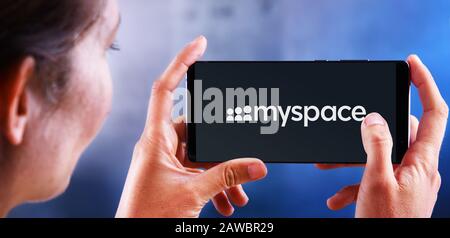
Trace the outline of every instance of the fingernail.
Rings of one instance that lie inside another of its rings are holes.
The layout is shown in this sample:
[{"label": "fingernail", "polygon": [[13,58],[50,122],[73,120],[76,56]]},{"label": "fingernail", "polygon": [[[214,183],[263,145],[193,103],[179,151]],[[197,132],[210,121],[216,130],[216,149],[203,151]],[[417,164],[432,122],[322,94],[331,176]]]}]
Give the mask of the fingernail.
[{"label": "fingernail", "polygon": [[250,178],[250,179],[254,180],[259,179],[265,176],[266,174],[266,169],[264,165],[265,164],[259,163],[255,163],[250,165],[249,165],[247,169],[248,169],[248,174]]},{"label": "fingernail", "polygon": [[202,39],[203,38],[205,37],[202,35],[201,35],[197,37],[190,43],[194,43]]},{"label": "fingernail", "polygon": [[230,213],[228,214],[229,216],[233,215],[233,214],[235,211],[234,207],[231,207]]},{"label": "fingernail", "polygon": [[369,126],[374,125],[384,125],[384,120],[381,116],[380,114],[376,113],[372,113],[365,117],[364,121],[365,125]]},{"label": "fingernail", "polygon": [[196,38],[190,43],[189,42],[189,46],[191,46],[195,45],[194,51],[192,53],[192,57],[197,58],[202,57],[204,51],[203,47],[199,47],[200,45],[198,44],[201,40],[205,38],[203,35],[201,35]]},{"label": "fingernail", "polygon": [[422,60],[420,59],[418,55],[414,54],[413,56],[418,62],[422,64]]},{"label": "fingernail", "polygon": [[249,199],[248,195],[244,192],[243,196],[245,201],[246,201],[244,205],[245,206],[248,204],[249,200]]}]

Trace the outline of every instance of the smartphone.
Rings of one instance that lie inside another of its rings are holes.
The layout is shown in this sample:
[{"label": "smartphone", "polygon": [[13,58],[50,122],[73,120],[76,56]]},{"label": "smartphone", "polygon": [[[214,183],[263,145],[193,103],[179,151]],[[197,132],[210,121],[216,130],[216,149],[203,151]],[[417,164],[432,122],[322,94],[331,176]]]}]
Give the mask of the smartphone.
[{"label": "smartphone", "polygon": [[393,140],[392,163],[400,163],[409,145],[409,123],[410,71],[406,61],[389,61],[347,60],[344,61],[198,61],[189,68],[187,76],[187,89],[189,96],[187,102],[187,151],[189,159],[194,162],[221,162],[237,158],[248,157],[258,158],[268,163],[366,163],[366,157],[361,138],[361,124],[365,116],[372,112],[379,112],[387,121]]}]

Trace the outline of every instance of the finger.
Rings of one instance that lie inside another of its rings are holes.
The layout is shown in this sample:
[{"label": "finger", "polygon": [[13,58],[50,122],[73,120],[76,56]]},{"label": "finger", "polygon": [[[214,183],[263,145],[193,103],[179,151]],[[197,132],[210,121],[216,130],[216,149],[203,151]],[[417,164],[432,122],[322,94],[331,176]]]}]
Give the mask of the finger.
[{"label": "finger", "polygon": [[200,169],[190,168],[186,168],[185,166],[185,169],[186,171],[191,173],[194,174],[199,174],[204,172],[204,171]]},{"label": "finger", "polygon": [[[413,55],[407,59],[411,69],[411,80],[418,89],[419,94],[423,109],[423,114],[421,119],[416,137],[416,142],[420,142],[426,146],[426,150],[431,150],[438,156],[440,149],[444,135],[448,114],[448,107],[441,95],[437,86],[430,72],[417,56]],[[430,163],[437,164],[437,156],[423,156],[423,159],[428,159]]]},{"label": "finger", "polygon": [[186,167],[193,168],[199,168],[208,169],[217,165],[219,163],[203,163],[191,162],[187,157],[187,152],[186,139],[187,141],[186,123],[185,116],[179,116],[174,120],[173,125],[177,134],[179,142],[177,149],[177,157],[182,164]]},{"label": "finger", "polygon": [[206,163],[197,162],[193,162],[189,160],[187,152],[187,147],[186,143],[182,142],[180,142],[177,148],[176,157],[185,168],[200,169],[209,169],[219,164],[220,163],[204,162]]},{"label": "finger", "polygon": [[179,142],[177,146],[176,157],[181,164],[185,167],[185,162],[189,159],[186,157],[188,157],[186,149],[186,144],[183,142]]},{"label": "finger", "polygon": [[188,67],[201,57],[206,49],[207,42],[205,37],[200,36],[184,48],[179,54],[170,64],[160,78],[153,83],[152,92],[149,108],[149,113],[148,118],[154,119],[152,121],[168,120],[171,118],[172,106],[173,103],[172,98],[172,91],[177,87],[179,83],[184,77],[188,69]]},{"label": "finger", "polygon": [[395,172],[400,165],[401,164],[393,164],[393,165],[394,175],[395,173]]},{"label": "finger", "polygon": [[221,163],[207,162],[193,162],[188,159],[186,155],[186,159],[183,161],[183,165],[186,167],[193,168],[205,169],[209,169],[216,166]]},{"label": "finger", "polygon": [[242,186],[243,185],[236,185],[238,186],[234,186],[227,190],[226,189],[226,193],[230,201],[234,204],[240,207],[243,207],[248,203],[249,199]]},{"label": "finger", "polygon": [[414,143],[416,139],[418,127],[419,126],[419,122],[417,118],[413,115],[410,115],[410,145]]},{"label": "finger", "polygon": [[341,168],[348,168],[363,167],[366,165],[364,164],[315,164],[316,168],[323,170],[327,170]]},{"label": "finger", "polygon": [[249,159],[237,159],[228,161],[220,164],[200,174],[194,178],[193,184],[196,190],[204,200],[208,200],[217,194],[234,186],[248,182],[258,180],[264,178],[267,173],[267,168],[261,160],[247,158]]},{"label": "finger", "polygon": [[186,126],[185,117],[183,116],[179,116],[173,121],[173,125],[178,136],[179,142],[186,142]]},{"label": "finger", "polygon": [[[361,167],[365,167],[365,164],[315,164],[316,168],[323,170],[327,170],[341,168],[348,168]],[[416,117],[412,115],[409,117],[411,118],[410,123],[410,127],[411,142],[412,144],[415,139],[415,136],[417,131],[418,123],[418,121]],[[395,170],[398,165],[394,165],[394,170]]]},{"label": "finger", "polygon": [[367,155],[367,161],[363,179],[366,178],[372,180],[383,179],[387,179],[387,181],[394,181],[394,176],[391,156],[393,143],[391,135],[387,123],[382,116],[377,113],[370,113],[364,120],[361,126],[363,144]]},{"label": "finger", "polygon": [[185,75],[189,67],[196,61],[203,56],[207,46],[207,39],[203,36],[199,36],[185,47],[170,64],[166,70],[161,77],[161,81],[167,89],[171,91],[175,89],[178,85],[181,80]]},{"label": "finger", "polygon": [[[350,168],[365,167],[365,164],[315,164],[316,168],[323,170],[328,170],[342,168]],[[393,167],[394,171],[396,170],[399,165],[397,164],[393,164]]]},{"label": "finger", "polygon": [[180,163],[184,166],[184,162],[187,158],[186,138],[186,134],[185,129],[186,128],[183,115],[175,119],[173,123],[173,126],[177,135],[178,139],[176,154],[176,157]]},{"label": "finger", "polygon": [[197,171],[200,169],[208,169],[213,167],[219,164],[220,163],[205,162],[207,163],[194,162],[190,161],[188,157],[187,150],[187,146],[185,142],[182,142],[178,144],[177,148],[176,157],[185,168],[186,169],[194,169]]},{"label": "finger", "polygon": [[216,195],[215,195],[213,199],[212,200],[213,204],[218,212],[222,215],[225,216],[231,216],[234,212],[234,208],[230,202],[226,194],[223,191]]},{"label": "finger", "polygon": [[[209,162],[203,163],[197,162],[193,162],[189,160],[187,152],[187,147],[186,142],[180,141],[179,142],[177,146],[176,157],[185,168],[204,169],[208,169],[213,167],[219,164],[220,163],[213,163]],[[182,141],[182,138],[178,139]]]},{"label": "finger", "polygon": [[359,184],[355,185],[348,186],[342,189],[334,195],[327,200],[327,205],[329,209],[334,210],[339,210],[346,207],[350,205],[356,201],[359,189]]}]

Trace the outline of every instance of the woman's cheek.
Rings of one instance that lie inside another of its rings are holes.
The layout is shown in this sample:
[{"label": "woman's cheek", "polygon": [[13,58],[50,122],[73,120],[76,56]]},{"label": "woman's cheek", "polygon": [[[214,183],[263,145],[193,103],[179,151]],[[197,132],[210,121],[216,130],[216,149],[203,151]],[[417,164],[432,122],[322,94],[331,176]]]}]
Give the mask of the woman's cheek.
[{"label": "woman's cheek", "polygon": [[82,150],[92,141],[99,131],[107,116],[111,109],[112,93],[112,82],[108,66],[100,60],[95,62],[91,60],[91,63],[96,62],[96,64],[91,64],[87,67],[80,67],[75,78],[77,85],[72,89],[75,89],[71,92],[73,100],[71,112],[72,116],[70,118],[79,120],[73,123],[78,124],[77,125],[82,141],[79,141]]},{"label": "woman's cheek", "polygon": [[96,89],[91,95],[92,100],[91,119],[96,121],[96,132],[100,130],[101,126],[105,120],[111,110],[112,104],[112,82],[111,77],[107,63],[103,63],[101,67],[97,68],[102,72],[98,72],[94,75],[93,81],[95,81],[98,87],[92,87]]},{"label": "woman's cheek", "polygon": [[112,77],[110,71],[109,64],[106,62],[105,61],[106,67],[105,65],[106,70],[106,74],[104,82],[105,94],[104,98],[105,100],[105,107],[106,109],[104,117],[106,118],[109,114],[112,108],[113,92],[113,84]]}]

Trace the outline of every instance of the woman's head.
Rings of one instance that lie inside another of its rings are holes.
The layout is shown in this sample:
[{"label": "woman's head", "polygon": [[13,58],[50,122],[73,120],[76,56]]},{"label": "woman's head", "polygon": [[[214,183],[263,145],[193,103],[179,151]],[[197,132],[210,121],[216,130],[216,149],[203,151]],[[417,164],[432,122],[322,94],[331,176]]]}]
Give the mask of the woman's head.
[{"label": "woman's head", "polygon": [[16,196],[11,203],[35,200],[47,199],[62,192],[67,185],[74,168],[81,154],[96,135],[110,108],[111,94],[111,80],[105,52],[112,46],[119,21],[119,15],[116,1],[106,0],[6,0],[0,2],[0,166],[1,186],[6,186]]}]

